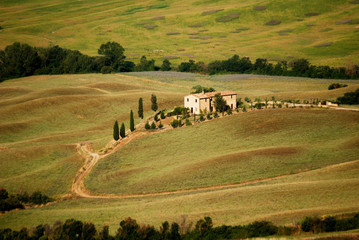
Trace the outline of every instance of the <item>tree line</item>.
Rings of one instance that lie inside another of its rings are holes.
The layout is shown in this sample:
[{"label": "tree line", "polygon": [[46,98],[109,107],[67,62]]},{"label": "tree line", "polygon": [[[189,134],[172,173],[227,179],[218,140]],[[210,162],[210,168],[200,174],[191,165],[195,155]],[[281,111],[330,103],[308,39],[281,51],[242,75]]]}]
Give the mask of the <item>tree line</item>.
[{"label": "tree line", "polygon": [[345,79],[359,79],[359,66],[355,65],[348,67],[336,67],[311,65],[309,61],[305,59],[296,59],[290,62],[284,61],[280,61],[275,64],[269,62],[264,58],[257,58],[253,64],[249,57],[240,57],[235,55],[226,60],[216,60],[206,64],[202,62],[196,62],[192,60],[180,63],[177,67],[173,67],[169,60],[165,59],[160,66],[157,66],[154,59],[148,60],[146,56],[142,56],[138,64],[131,61],[127,61],[124,53],[124,49],[118,42],[108,42],[100,46],[98,50],[99,56],[89,56],[74,50],[65,49],[58,46],[42,47],[33,47],[27,44],[16,42],[11,45],[7,46],[4,50],[0,50],[0,81],[8,79],[34,75],[51,74],[97,73],[125,72],[142,71],[169,71],[190,72],[208,74],[241,73],[252,74],[260,74],[282,76],[294,76],[316,78]]},{"label": "tree line", "polygon": [[41,240],[52,239],[91,240],[153,240],[163,240],[218,239],[240,239],[256,237],[262,237],[275,235],[282,236],[299,235],[301,231],[314,233],[340,231],[344,231],[359,228],[359,214],[349,217],[344,217],[340,218],[329,215],[325,215],[321,217],[305,217],[297,226],[277,226],[270,222],[266,221],[258,221],[245,225],[229,226],[225,225],[214,227],[212,219],[208,217],[198,220],[194,226],[192,223],[187,223],[184,217],[180,224],[174,222],[170,225],[167,221],[163,222],[159,229],[149,225],[139,225],[135,219],[127,218],[120,222],[120,226],[114,236],[110,235],[108,226],[103,226],[102,230],[97,230],[94,224],[73,219],[68,219],[63,223],[60,221],[55,222],[52,227],[48,224],[40,225],[31,229],[23,228],[19,231],[13,230],[9,228],[5,229],[0,229],[0,239],[4,239],[8,240],[13,239],[32,240],[43,239]]},{"label": "tree line", "polygon": [[0,188],[0,212],[11,211],[9,210],[18,209],[24,209],[24,205],[45,204],[49,202],[53,201],[53,199],[38,191],[34,192],[30,195],[26,192],[19,194],[9,194],[7,190],[2,188]]},{"label": "tree line", "polygon": [[295,59],[289,62],[285,61],[280,61],[275,64],[268,62],[268,60],[264,58],[257,58],[253,64],[249,57],[243,57],[241,58],[237,55],[233,55],[232,57],[226,60],[216,60],[206,65],[204,62],[195,62],[194,60],[190,60],[187,62],[183,62],[178,66],[178,71],[183,72],[190,72],[203,73],[212,75],[217,74],[228,74],[232,73],[249,74],[271,75],[280,76],[288,76],[303,77],[316,78],[339,79],[359,79],[359,65],[354,65],[347,68],[343,67],[339,67],[321,66],[311,65],[307,59]]}]

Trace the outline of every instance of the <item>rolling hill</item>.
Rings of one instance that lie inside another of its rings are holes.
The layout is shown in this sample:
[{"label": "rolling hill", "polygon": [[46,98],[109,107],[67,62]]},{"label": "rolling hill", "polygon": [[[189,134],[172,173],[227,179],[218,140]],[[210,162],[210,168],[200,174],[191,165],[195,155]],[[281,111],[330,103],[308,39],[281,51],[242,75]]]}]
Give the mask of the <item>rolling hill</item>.
[{"label": "rolling hill", "polygon": [[[261,219],[287,224],[297,221],[305,215],[350,213],[358,210],[357,158],[358,154],[358,112],[317,109],[284,109],[248,112],[133,140],[118,151],[100,160],[91,173],[85,180],[85,186],[94,193],[123,195],[130,194],[155,193],[154,195],[113,198],[63,200],[41,208],[10,212],[0,216],[0,228],[7,227],[18,228],[73,218],[94,222],[99,226],[109,224],[113,233],[120,219],[130,216],[142,222],[157,225],[165,220],[180,221],[182,215],[192,222],[206,215],[212,216],[216,224],[239,224]],[[238,93],[238,97],[262,98],[274,96],[278,99],[333,99],[359,87],[358,81],[352,80],[338,80],[348,87],[327,91],[328,85],[339,81],[334,80],[246,75],[231,75],[209,76],[185,73],[167,72],[142,72],[144,73],[35,76],[6,81],[0,84],[0,173],[0,186],[14,193],[26,191],[31,192],[39,190],[58,199],[68,194],[76,174],[85,162],[78,152],[78,143],[91,142],[95,153],[112,140],[112,129],[115,119],[129,126],[129,113],[131,109],[136,113],[139,97],[144,99],[145,119],[153,114],[150,108],[150,97],[152,93],[157,95],[160,109],[183,105],[183,96],[191,92],[191,87],[199,84],[219,90],[232,89]],[[161,195],[157,193],[180,190],[171,194]],[[141,121],[135,116],[136,125]],[[188,192],[180,192],[186,189],[193,189]],[[212,189],[213,184],[220,187]]]},{"label": "rolling hill", "polygon": [[307,58],[311,62],[318,65],[345,66],[359,63],[359,19],[357,15],[359,8],[358,0],[323,0],[311,1],[289,0],[266,0],[244,1],[228,0],[224,1],[214,0],[189,0],[179,1],[171,0],[119,1],[107,0],[99,2],[91,0],[73,1],[66,0],[50,1],[15,1],[5,0],[0,2],[0,49],[17,41],[25,42],[35,46],[44,46],[57,45],[95,56],[100,45],[108,41],[117,41],[125,47],[127,58],[137,62],[142,55],[156,59],[158,64],[165,58],[177,63],[191,59],[207,62],[217,59],[225,59],[235,54],[257,58],[266,58],[273,61],[284,60],[290,61],[294,58]]}]

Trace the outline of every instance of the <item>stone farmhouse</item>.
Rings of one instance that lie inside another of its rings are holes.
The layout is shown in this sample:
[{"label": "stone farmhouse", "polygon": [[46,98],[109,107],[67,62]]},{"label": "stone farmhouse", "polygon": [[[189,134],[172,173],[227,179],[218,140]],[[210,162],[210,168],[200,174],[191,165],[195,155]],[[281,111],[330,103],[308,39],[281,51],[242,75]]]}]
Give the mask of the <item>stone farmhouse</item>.
[{"label": "stone farmhouse", "polygon": [[200,114],[202,110],[202,112],[212,112],[215,110],[213,100],[214,102],[214,96],[218,93],[220,93],[223,98],[227,103],[227,104],[232,110],[236,108],[237,95],[235,92],[231,91],[221,91],[219,92],[212,92],[204,93],[204,92],[196,94],[192,94],[184,97],[184,107],[188,108],[189,109],[191,113]]}]

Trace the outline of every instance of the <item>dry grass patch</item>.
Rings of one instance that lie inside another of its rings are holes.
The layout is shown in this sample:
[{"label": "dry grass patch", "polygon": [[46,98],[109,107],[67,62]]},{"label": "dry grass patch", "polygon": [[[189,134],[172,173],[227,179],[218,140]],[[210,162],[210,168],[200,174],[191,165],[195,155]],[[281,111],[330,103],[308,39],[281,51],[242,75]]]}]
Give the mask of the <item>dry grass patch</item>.
[{"label": "dry grass patch", "polygon": [[165,18],[165,16],[157,16],[155,17],[154,17],[150,20],[164,20]]},{"label": "dry grass patch", "polygon": [[268,22],[266,22],[266,25],[268,25],[272,26],[281,24],[281,21],[279,20],[272,20]]},{"label": "dry grass patch", "polygon": [[310,13],[306,13],[305,16],[311,17],[312,16],[317,16],[321,14],[317,12],[308,12]]},{"label": "dry grass patch", "polygon": [[259,5],[261,6],[255,6],[253,9],[257,11],[262,11],[267,9],[267,6],[263,5]]},{"label": "dry grass patch", "polygon": [[143,26],[145,27],[143,28],[149,29],[153,29],[158,27],[158,25],[154,24],[148,24]]},{"label": "dry grass patch", "polygon": [[224,10],[225,9],[213,9],[215,10],[211,10],[202,12],[202,16],[210,15]]},{"label": "dry grass patch", "polygon": [[181,57],[175,56],[164,56],[163,59],[170,59],[168,60],[173,59],[178,59]]},{"label": "dry grass patch", "polygon": [[313,46],[316,47],[327,47],[333,45],[333,42],[325,42],[327,43],[323,43]]},{"label": "dry grass patch", "polygon": [[140,88],[133,85],[120,83],[107,83],[101,82],[103,83],[96,83],[84,85],[85,87],[94,88],[100,89],[108,91],[124,91],[138,89]]},{"label": "dry grass patch", "polygon": [[21,87],[0,87],[0,98],[13,97],[23,95],[31,92],[33,91],[27,88]]},{"label": "dry grass patch", "polygon": [[194,24],[188,26],[192,28],[197,28],[205,26],[207,23],[197,23],[199,24]]},{"label": "dry grass patch", "polygon": [[347,24],[352,22],[352,19],[347,19],[343,20],[337,21],[334,23],[338,25],[343,24]]},{"label": "dry grass patch", "polygon": [[226,15],[219,17],[215,19],[218,22],[229,22],[239,18],[239,15],[241,15],[237,12],[232,12],[234,13],[229,13]]},{"label": "dry grass patch", "polygon": [[177,32],[168,32],[167,35],[179,35],[181,33]]},{"label": "dry grass patch", "polygon": [[328,32],[333,30],[333,28],[325,28],[323,29],[322,29],[318,32]]},{"label": "dry grass patch", "polygon": [[289,35],[289,33],[290,33],[294,30],[290,29],[286,29],[276,32],[280,35]]},{"label": "dry grass patch", "polygon": [[200,36],[199,39],[211,39],[214,37],[212,36]]}]

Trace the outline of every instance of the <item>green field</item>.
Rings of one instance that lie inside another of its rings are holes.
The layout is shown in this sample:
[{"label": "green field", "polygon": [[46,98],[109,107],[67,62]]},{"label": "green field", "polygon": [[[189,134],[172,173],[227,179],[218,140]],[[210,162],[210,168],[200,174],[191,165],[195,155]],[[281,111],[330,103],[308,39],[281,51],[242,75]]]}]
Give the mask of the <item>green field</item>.
[{"label": "green field", "polygon": [[[260,219],[266,219],[282,224],[289,224],[299,220],[305,215],[350,213],[358,211],[358,149],[359,116],[357,112],[320,109],[297,109],[271,109],[243,113],[184,128],[148,136],[132,141],[117,152],[101,160],[85,181],[86,187],[95,193],[111,193],[120,194],[162,192],[226,184],[237,184],[233,186],[166,195],[116,199],[75,199],[58,202],[45,207],[11,212],[0,216],[0,228],[7,227],[17,228],[73,218],[94,222],[99,226],[110,224],[112,233],[116,230],[121,219],[130,216],[141,222],[158,225],[164,220],[179,221],[185,214],[190,222],[210,214],[216,225],[246,223]],[[58,199],[69,192],[76,173],[81,167],[84,161],[77,152],[76,144],[86,141],[92,142],[96,152],[112,140],[112,129],[114,121],[125,122],[128,129],[130,109],[134,110],[136,123],[140,122],[136,115],[139,97],[144,99],[145,118],[151,116],[150,97],[152,93],[157,95],[160,109],[183,105],[183,97],[190,92],[192,87],[198,84],[220,90],[232,89],[238,93],[238,97],[264,98],[274,96],[278,99],[333,99],[359,87],[359,82],[351,80],[339,80],[349,87],[328,91],[328,86],[338,80],[242,75],[207,76],[194,74],[170,72],[145,72],[147,73],[70,75],[36,76],[5,81],[0,85],[0,186],[13,193],[39,190]],[[239,184],[251,180],[270,178],[277,176],[281,177],[244,185]]]},{"label": "green field", "polygon": [[[191,59],[207,62],[217,59],[224,59],[236,54],[243,56],[250,56],[253,60],[260,57],[275,61],[282,60],[290,61],[294,58],[307,58],[311,62],[318,65],[345,66],[359,63],[359,19],[357,15],[359,5],[357,1],[345,0],[323,0],[311,1],[289,0],[266,0],[244,1],[228,0],[224,1],[212,0],[204,1],[200,0],[168,1],[155,0],[135,1],[117,1],[107,0],[99,2],[94,0],[74,1],[66,0],[54,1],[50,0],[40,1],[18,1],[2,0],[0,4],[0,40],[0,49],[17,41],[23,42],[36,46],[48,46],[55,45],[80,51],[95,56],[100,45],[108,41],[118,41],[125,47],[127,58],[137,62],[143,54],[157,60],[158,65],[166,57],[177,63]],[[266,25],[273,20],[277,21],[278,25]]]},{"label": "green field", "polygon": [[8,213],[0,216],[0,228],[9,227],[18,229],[24,226],[35,226],[42,223],[52,224],[57,220],[62,220],[73,218],[95,223],[99,228],[105,224],[110,226],[110,230],[113,234],[118,229],[120,221],[129,216],[136,219],[141,224],[154,224],[157,228],[164,220],[181,222],[184,216],[187,220],[187,223],[194,222],[205,216],[211,216],[216,226],[223,224],[243,224],[258,220],[269,220],[279,224],[293,224],[300,220],[307,215],[337,214],[358,212],[359,198],[358,186],[359,162],[355,161],[347,164],[325,168],[298,174],[267,182],[228,188],[170,195],[124,199],[117,200],[111,199],[79,199],[66,201],[40,208]]}]

